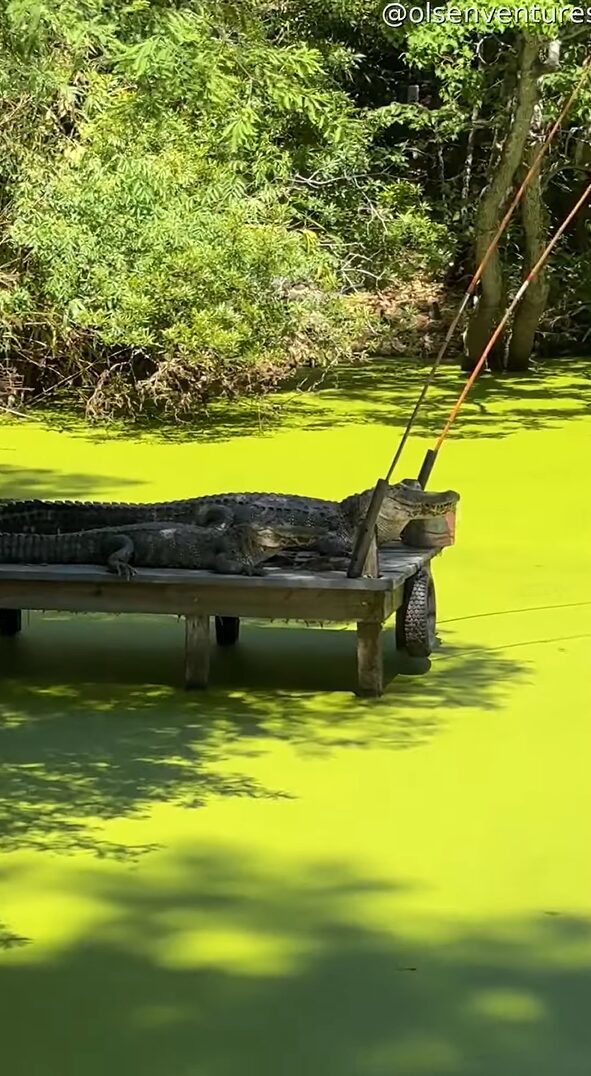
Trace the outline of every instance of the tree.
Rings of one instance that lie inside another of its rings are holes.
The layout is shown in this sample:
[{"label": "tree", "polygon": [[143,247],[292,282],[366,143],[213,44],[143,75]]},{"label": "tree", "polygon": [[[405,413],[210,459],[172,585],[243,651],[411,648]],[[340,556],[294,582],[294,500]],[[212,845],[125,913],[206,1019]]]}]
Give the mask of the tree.
[{"label": "tree", "polygon": [[[402,288],[418,279],[442,280],[452,260],[465,275],[482,253],[558,102],[577,79],[590,30],[560,27],[561,64],[555,71],[543,71],[537,56],[555,27],[454,22],[387,28],[369,0],[246,0],[241,4],[179,0],[120,4],[113,0],[11,0],[0,9],[0,345],[3,349],[1,379],[21,378],[33,396],[66,384],[93,415],[166,409],[189,413],[210,396],[274,386],[301,363],[326,363],[350,356],[367,333],[369,314],[352,293]],[[475,361],[511,290],[542,249],[547,228],[569,209],[587,174],[591,93],[581,93],[548,167],[528,190],[522,209],[486,271],[467,332],[469,365]],[[588,227],[583,214],[549,269],[516,312],[506,360],[511,368],[523,367],[536,341],[576,348],[591,335]],[[499,366],[505,345],[494,356]]]}]

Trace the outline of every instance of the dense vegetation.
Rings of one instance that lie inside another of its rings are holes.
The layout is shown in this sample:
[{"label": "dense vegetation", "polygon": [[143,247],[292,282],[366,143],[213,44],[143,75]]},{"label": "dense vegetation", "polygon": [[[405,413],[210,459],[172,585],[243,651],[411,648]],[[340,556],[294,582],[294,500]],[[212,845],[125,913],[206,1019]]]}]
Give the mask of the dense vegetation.
[{"label": "dense vegetation", "polygon": [[[297,366],[339,360],[378,337],[381,329],[368,293],[401,296],[431,282],[442,291],[461,284],[547,122],[579,76],[590,35],[590,27],[435,25],[385,26],[379,5],[362,0],[246,0],[238,4],[181,0],[11,0],[0,8],[0,377],[5,398],[45,399],[65,390],[83,402],[89,416],[162,410],[185,414],[212,395],[272,386]],[[472,352],[546,233],[566,212],[591,174],[591,92],[581,92],[533,194],[502,245],[467,333]],[[535,341],[547,350],[581,351],[591,333],[591,271],[588,214],[581,214],[516,329],[503,362],[523,367]]]}]

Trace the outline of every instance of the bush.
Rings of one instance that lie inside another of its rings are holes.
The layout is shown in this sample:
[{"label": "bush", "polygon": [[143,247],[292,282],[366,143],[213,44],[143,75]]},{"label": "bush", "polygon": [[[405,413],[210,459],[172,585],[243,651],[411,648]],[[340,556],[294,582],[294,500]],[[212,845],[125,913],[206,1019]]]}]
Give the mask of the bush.
[{"label": "bush", "polygon": [[185,168],[179,151],[125,158],[125,166],[104,165],[89,155],[66,163],[53,177],[41,169],[31,169],[16,191],[12,241],[27,250],[30,268],[28,286],[15,289],[3,308],[4,316],[32,320],[40,302],[50,314],[46,324],[53,338],[52,351],[61,374],[63,353],[97,356],[88,366],[81,362],[73,378],[86,393],[96,376],[102,379],[89,407],[94,414],[111,407],[149,409],[155,405],[187,411],[212,394],[233,393],[275,383],[299,362],[327,362],[348,351],[359,330],[359,314],[344,297],[334,295],[337,284],[334,261],[309,234],[289,230],[280,207],[253,197],[213,204],[212,192],[223,184],[224,170]]},{"label": "bush", "polygon": [[[446,232],[429,218],[416,185],[391,173],[405,166],[401,154],[376,155],[374,140],[382,122],[357,108],[338,80],[357,62],[350,50],[281,38],[257,4],[244,4],[238,16],[231,4],[115,4],[110,0],[70,0],[56,7],[37,0],[13,0],[0,15],[0,100],[7,120],[0,125],[6,229],[3,243],[15,271],[0,281],[0,336],[7,373],[16,371],[32,394],[66,386],[84,400],[89,415],[162,410],[187,413],[214,394],[233,394],[274,385],[298,364],[326,364],[353,353],[368,321],[346,292],[441,265],[447,256]],[[378,158],[382,177],[371,175]]]}]

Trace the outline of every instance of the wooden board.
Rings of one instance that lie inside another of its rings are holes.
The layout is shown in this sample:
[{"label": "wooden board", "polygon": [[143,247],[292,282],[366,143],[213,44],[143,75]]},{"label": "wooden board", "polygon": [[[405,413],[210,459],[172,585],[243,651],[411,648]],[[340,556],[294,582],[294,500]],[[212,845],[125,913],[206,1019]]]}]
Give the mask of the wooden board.
[{"label": "wooden board", "polygon": [[105,569],[90,565],[0,565],[0,608],[119,612],[157,613],[332,620],[383,620],[398,606],[403,582],[436,554],[436,550],[413,550],[400,546],[380,550],[380,578],[348,579],[344,572],[317,572],[268,568],[263,576],[231,576],[201,571],[140,569],[130,582],[116,578]]},{"label": "wooden board", "polygon": [[398,545],[379,550],[380,578],[349,579],[344,571],[314,572],[301,567],[297,569],[268,568],[262,577],[229,576],[201,571],[140,569],[131,581],[120,580],[105,569],[90,565],[0,565],[0,611],[5,609],[8,629],[22,609],[86,612],[177,614],[186,617],[185,680],[187,687],[206,687],[209,668],[209,632],[211,616],[357,622],[358,689],[361,694],[380,695],[383,688],[381,633],[383,622],[402,604],[405,581],[438,554],[438,549],[418,550]]},{"label": "wooden board", "polygon": [[144,582],[155,584],[194,584],[214,588],[235,584],[254,589],[270,589],[288,586],[297,588],[382,591],[391,589],[412,574],[441,551],[435,549],[419,550],[401,546],[382,547],[379,558],[381,574],[379,578],[348,579],[345,572],[335,571],[286,570],[273,567],[265,568],[265,575],[248,577],[182,569],[139,569],[130,583],[119,579],[101,567],[93,565],[54,565],[0,564],[0,582],[45,581],[54,583],[81,582],[102,583],[106,581],[128,588]]}]

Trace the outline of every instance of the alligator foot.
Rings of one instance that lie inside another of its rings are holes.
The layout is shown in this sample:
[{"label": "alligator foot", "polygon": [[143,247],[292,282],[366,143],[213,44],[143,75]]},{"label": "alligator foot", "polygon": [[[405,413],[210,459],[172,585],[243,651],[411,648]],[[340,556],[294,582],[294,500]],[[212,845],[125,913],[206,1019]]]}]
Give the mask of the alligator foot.
[{"label": "alligator foot", "polygon": [[349,568],[350,558],[337,556],[325,556],[311,559],[304,563],[303,567],[307,570],[319,572],[334,571],[345,571]]},{"label": "alligator foot", "polygon": [[134,550],[133,541],[127,536],[122,536],[117,548],[107,556],[107,570],[129,582],[136,573],[136,569],[131,565],[130,560]]},{"label": "alligator foot", "polygon": [[328,557],[350,557],[352,550],[349,544],[341,538],[333,535],[327,535],[322,538],[318,539],[314,546],[318,552]]},{"label": "alligator foot", "polygon": [[214,570],[222,574],[251,576],[264,574],[263,569],[257,566],[248,560],[242,560],[233,558],[225,554],[217,554],[214,560]]},{"label": "alligator foot", "polygon": [[126,580],[129,581],[138,573],[135,568],[125,560],[119,560],[116,555],[112,555],[109,559],[107,566],[109,571]]},{"label": "alligator foot", "polygon": [[327,570],[338,571],[347,571],[350,563],[350,557],[333,557],[328,560]]},{"label": "alligator foot", "polygon": [[272,566],[292,571],[310,571],[314,572],[331,571],[347,571],[351,557],[345,556],[318,555],[309,551],[274,556],[270,562]]}]

